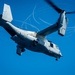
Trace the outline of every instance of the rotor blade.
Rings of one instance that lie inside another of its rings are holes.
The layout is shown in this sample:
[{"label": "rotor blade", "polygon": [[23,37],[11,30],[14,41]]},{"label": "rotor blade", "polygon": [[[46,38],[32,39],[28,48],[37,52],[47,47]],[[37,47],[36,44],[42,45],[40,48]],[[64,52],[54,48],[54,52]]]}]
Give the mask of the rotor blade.
[{"label": "rotor blade", "polygon": [[66,14],[75,14],[75,11],[71,12],[66,12]]},{"label": "rotor blade", "polygon": [[59,8],[50,0],[45,0],[48,4],[52,6],[58,13],[61,13],[62,11],[63,10]]}]

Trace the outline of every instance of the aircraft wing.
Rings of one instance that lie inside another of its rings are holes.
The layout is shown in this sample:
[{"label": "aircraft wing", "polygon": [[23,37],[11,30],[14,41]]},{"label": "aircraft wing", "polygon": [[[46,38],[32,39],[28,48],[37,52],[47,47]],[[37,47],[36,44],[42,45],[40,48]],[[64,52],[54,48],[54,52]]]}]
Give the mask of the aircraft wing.
[{"label": "aircraft wing", "polygon": [[48,27],[45,29],[38,32],[37,35],[46,36],[58,30],[58,26],[57,23],[53,25]]}]

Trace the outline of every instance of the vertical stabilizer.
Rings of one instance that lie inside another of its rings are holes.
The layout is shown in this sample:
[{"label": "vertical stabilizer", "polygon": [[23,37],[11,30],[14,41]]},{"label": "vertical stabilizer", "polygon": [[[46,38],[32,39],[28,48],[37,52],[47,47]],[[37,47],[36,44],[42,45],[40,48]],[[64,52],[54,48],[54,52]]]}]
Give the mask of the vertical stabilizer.
[{"label": "vertical stabilizer", "polygon": [[2,17],[2,19],[7,20],[5,21],[11,22],[13,20],[11,10],[9,5],[5,4],[4,5]]}]

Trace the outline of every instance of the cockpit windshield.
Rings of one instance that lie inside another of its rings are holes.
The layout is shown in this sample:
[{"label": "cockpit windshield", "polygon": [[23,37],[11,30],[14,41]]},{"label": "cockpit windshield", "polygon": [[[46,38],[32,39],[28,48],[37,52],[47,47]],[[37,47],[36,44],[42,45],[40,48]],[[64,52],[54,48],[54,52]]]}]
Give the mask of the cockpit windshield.
[{"label": "cockpit windshield", "polygon": [[56,48],[59,49],[59,48],[56,44]]}]

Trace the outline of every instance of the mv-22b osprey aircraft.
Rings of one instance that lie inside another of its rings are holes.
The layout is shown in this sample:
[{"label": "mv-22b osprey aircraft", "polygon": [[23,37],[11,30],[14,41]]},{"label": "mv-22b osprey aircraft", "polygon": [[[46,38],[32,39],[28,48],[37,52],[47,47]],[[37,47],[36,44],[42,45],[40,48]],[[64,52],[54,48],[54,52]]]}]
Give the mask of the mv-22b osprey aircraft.
[{"label": "mv-22b osprey aircraft", "polygon": [[46,36],[58,30],[58,34],[62,35],[63,37],[65,34],[65,33],[67,25],[67,21],[66,14],[68,14],[75,13],[75,11],[73,12],[66,12],[66,11],[59,8],[51,1],[47,0],[45,0],[48,4],[52,6],[59,14],[60,12],[60,14],[59,18],[57,22],[51,26],[50,26],[47,28],[36,33],[36,32],[24,30],[19,28],[15,26],[10,23],[13,19],[12,16],[10,6],[6,4],[4,4],[4,7],[3,12],[0,16],[0,26],[1,26],[11,35],[11,39],[17,43],[17,48],[16,52],[18,55],[22,55],[22,54],[25,50],[25,48],[30,50],[36,52],[44,53],[45,54],[56,58],[57,61],[62,55],[57,45],[46,39],[45,36]]}]

